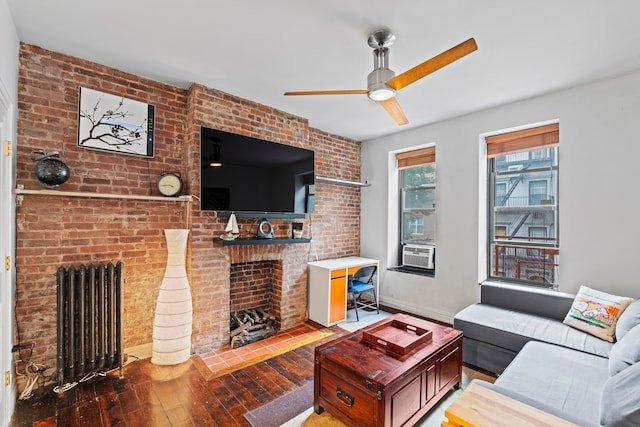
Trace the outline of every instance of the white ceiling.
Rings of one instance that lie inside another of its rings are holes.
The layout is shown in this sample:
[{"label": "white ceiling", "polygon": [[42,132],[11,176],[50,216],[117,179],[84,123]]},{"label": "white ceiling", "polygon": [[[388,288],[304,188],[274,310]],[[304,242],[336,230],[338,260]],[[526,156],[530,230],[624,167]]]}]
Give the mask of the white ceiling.
[{"label": "white ceiling", "polygon": [[[299,0],[110,0],[7,0],[21,41],[184,88],[196,82],[309,119],[311,127],[362,141],[579,84],[640,69],[640,0]],[[372,49],[366,44],[369,33],[384,26],[396,34],[396,42],[390,49],[390,67],[398,74],[473,36],[477,40],[478,50],[398,92],[397,97],[410,123],[399,128],[380,105],[362,95],[283,97],[285,91],[345,89],[366,89],[366,77],[373,67]]]}]

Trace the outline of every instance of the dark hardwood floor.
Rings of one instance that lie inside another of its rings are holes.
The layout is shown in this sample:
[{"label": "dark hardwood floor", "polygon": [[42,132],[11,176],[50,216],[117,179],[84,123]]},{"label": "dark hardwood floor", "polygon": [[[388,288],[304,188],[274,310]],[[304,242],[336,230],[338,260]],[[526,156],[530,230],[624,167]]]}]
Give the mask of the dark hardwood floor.
[{"label": "dark hardwood floor", "polygon": [[338,327],[332,327],[333,335],[299,348],[220,377],[207,379],[195,358],[177,366],[170,367],[153,365],[148,359],[136,361],[125,366],[120,379],[117,372],[85,382],[59,396],[53,392],[51,386],[35,391],[35,395],[28,400],[17,402],[10,427],[32,426],[36,427],[55,426],[136,426],[250,426],[243,415],[265,404],[308,382],[313,381],[314,347],[348,332]]}]

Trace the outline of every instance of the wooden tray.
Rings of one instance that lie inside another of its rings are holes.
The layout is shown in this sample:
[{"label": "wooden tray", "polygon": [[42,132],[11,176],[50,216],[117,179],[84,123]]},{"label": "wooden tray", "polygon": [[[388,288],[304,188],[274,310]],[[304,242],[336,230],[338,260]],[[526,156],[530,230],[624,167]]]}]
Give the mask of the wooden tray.
[{"label": "wooden tray", "polygon": [[412,324],[411,320],[405,321],[392,318],[385,322],[384,321],[379,325],[366,328],[362,330],[364,340],[372,344],[389,350],[400,355],[405,355],[417,347],[424,343],[432,340],[432,331]]}]

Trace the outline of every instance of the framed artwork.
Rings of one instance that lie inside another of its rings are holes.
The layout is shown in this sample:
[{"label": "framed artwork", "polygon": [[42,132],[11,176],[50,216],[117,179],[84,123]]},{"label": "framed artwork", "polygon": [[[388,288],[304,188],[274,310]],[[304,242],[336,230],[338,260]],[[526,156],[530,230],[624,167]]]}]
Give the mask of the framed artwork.
[{"label": "framed artwork", "polygon": [[120,96],[109,94],[86,88],[80,86],[79,93],[78,139],[78,146],[81,147],[147,157],[154,157],[154,106]]}]

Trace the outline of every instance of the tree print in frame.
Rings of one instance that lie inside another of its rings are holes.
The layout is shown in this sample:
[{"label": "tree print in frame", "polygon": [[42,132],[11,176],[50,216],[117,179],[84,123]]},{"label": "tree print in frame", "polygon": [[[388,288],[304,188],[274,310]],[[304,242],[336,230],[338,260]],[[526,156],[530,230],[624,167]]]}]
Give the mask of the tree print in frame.
[{"label": "tree print in frame", "polygon": [[154,157],[154,106],[141,102],[114,95],[109,94],[86,88],[80,86],[79,95],[78,146],[139,156]]}]

